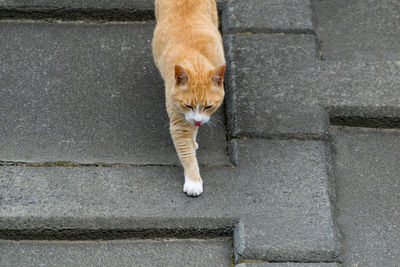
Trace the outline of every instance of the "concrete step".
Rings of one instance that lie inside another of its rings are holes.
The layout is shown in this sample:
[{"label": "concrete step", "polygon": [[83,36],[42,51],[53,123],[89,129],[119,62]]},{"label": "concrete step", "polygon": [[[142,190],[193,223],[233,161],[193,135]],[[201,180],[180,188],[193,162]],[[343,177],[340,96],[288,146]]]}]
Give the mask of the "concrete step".
[{"label": "concrete step", "polygon": [[339,213],[338,222],[343,233],[343,258],[345,266],[397,266],[400,261],[400,231],[399,227],[400,217],[400,181],[399,177],[400,171],[400,129],[367,129],[347,127],[335,127],[333,131],[334,135],[334,147],[336,154],[334,166],[336,176]]},{"label": "concrete step", "polygon": [[[230,135],[235,137],[248,136],[283,138],[329,139],[330,123],[374,127],[384,127],[389,128],[400,127],[400,82],[400,64],[396,61],[365,61],[361,60],[347,61],[339,61],[321,60],[317,57],[318,53],[317,40],[313,34],[267,34],[261,33],[252,35],[240,34],[229,35],[225,38],[226,50],[230,56],[230,71],[228,75],[227,115]],[[249,76],[254,77],[248,81]]]},{"label": "concrete step", "polygon": [[[72,162],[82,164],[100,163],[105,164],[160,165],[179,165],[169,132],[169,121],[165,110],[164,89],[163,82],[153,62],[151,48],[151,39],[155,22],[140,22],[108,24],[51,23],[35,22],[0,22],[0,62],[0,94],[2,101],[0,123],[2,130],[0,134],[0,160],[8,162]],[[227,155],[227,143],[225,137],[223,109],[221,108],[214,121],[215,126],[202,126],[198,137],[200,148],[198,155],[201,165],[227,166],[232,164]]]},{"label": "concrete step", "polygon": [[324,58],[330,60],[358,60],[399,61],[400,59],[400,21],[398,15],[400,11],[400,2],[395,0],[369,1],[357,0],[349,2],[345,0],[334,0],[332,1],[318,1],[314,2],[316,27],[315,28],[321,42],[321,53]]},{"label": "concrete step", "polygon": [[72,266],[175,266],[232,266],[232,247],[231,240],[226,239],[214,240],[198,240],[194,239],[188,240],[124,240],[102,241],[0,241],[0,266]]}]

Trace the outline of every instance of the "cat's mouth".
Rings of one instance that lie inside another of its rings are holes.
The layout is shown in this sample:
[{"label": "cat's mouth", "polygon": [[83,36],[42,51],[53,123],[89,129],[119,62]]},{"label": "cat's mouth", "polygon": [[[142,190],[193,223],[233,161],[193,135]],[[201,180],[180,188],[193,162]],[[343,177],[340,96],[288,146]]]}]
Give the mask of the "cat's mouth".
[{"label": "cat's mouth", "polygon": [[200,121],[193,121],[194,126],[201,126],[202,124],[202,122]]},{"label": "cat's mouth", "polygon": [[184,115],[186,116],[185,117],[186,121],[196,127],[199,127],[209,122],[209,118],[207,115],[203,114],[194,114],[188,113]]}]

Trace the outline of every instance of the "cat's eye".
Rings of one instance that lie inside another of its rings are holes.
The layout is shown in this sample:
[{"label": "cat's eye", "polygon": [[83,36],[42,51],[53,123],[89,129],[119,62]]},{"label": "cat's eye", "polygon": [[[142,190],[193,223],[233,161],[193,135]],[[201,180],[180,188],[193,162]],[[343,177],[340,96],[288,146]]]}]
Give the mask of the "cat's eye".
[{"label": "cat's eye", "polygon": [[205,110],[212,108],[212,105],[204,107],[204,111]]},{"label": "cat's eye", "polygon": [[185,104],[186,107],[192,109],[193,111],[193,107],[189,105],[187,105]]}]

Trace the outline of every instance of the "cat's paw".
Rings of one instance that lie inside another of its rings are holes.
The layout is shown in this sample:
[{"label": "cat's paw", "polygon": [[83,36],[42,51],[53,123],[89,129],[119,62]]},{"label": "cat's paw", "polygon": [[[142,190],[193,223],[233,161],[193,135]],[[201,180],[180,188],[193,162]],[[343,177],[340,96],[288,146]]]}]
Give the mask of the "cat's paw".
[{"label": "cat's paw", "polygon": [[183,190],[188,196],[199,196],[203,191],[203,184],[202,180],[196,181],[193,180],[186,177],[185,176],[185,181],[184,185]]},{"label": "cat's paw", "polygon": [[195,145],[195,149],[198,150],[199,148],[199,146],[197,142],[195,142],[194,145]]}]

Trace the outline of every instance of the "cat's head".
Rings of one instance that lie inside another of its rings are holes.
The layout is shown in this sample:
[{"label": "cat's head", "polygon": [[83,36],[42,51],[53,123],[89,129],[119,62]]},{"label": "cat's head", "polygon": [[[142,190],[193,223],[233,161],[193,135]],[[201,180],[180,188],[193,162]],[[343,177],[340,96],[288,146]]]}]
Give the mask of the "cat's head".
[{"label": "cat's head", "polygon": [[186,121],[196,126],[200,126],[206,123],[210,120],[210,116],[219,108],[223,101],[224,93],[223,83],[224,79],[225,65],[224,65],[212,70],[194,71],[189,70],[178,65],[175,65],[175,79],[173,92],[173,101],[178,110],[185,116]]}]

